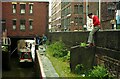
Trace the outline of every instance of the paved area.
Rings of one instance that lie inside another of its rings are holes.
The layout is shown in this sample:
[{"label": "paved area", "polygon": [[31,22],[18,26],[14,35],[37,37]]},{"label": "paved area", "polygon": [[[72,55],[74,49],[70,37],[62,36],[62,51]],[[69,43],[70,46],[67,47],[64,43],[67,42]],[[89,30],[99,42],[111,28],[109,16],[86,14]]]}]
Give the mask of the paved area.
[{"label": "paved area", "polygon": [[59,76],[56,72],[50,60],[46,57],[45,52],[46,54],[45,49],[43,46],[39,46],[38,50],[39,48],[38,52],[39,50],[40,55],[40,58],[43,66],[44,72],[47,78],[48,77],[59,77]]}]

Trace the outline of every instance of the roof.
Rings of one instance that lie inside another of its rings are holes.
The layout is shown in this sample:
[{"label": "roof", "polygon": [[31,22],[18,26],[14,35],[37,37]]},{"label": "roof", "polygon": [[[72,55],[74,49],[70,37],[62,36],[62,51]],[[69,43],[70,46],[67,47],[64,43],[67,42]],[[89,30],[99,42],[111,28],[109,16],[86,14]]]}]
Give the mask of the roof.
[{"label": "roof", "polygon": [[3,2],[14,2],[12,1],[17,2],[49,2],[49,0],[0,0]]}]

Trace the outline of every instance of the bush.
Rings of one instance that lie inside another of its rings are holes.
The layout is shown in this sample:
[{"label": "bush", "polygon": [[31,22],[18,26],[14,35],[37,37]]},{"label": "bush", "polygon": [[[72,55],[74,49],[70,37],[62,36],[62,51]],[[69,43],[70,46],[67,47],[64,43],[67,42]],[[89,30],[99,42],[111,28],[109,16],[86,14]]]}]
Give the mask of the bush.
[{"label": "bush", "polygon": [[89,71],[84,71],[84,66],[81,64],[77,64],[79,65],[76,65],[75,69],[75,73],[81,75],[82,78],[82,76],[90,79],[113,79],[113,77],[109,75],[108,71],[107,70],[104,66],[101,66],[97,65],[99,66],[94,66],[93,69],[87,70]]},{"label": "bush", "polygon": [[61,41],[57,41],[59,42],[55,42],[48,46],[47,51],[51,52],[54,57],[62,57],[66,56],[68,52],[66,48],[64,43]]},{"label": "bush", "polygon": [[69,50],[66,56],[64,56],[63,61],[71,62],[70,61],[70,52]]},{"label": "bush", "polygon": [[108,77],[109,74],[108,73],[106,68],[102,66],[101,66],[97,65],[99,66],[94,66],[93,70],[90,71],[88,75],[90,77],[96,77],[100,79]]},{"label": "bush", "polygon": [[75,69],[75,73],[80,74],[83,72],[83,66],[84,68],[83,64],[79,64],[77,65],[76,65]]}]

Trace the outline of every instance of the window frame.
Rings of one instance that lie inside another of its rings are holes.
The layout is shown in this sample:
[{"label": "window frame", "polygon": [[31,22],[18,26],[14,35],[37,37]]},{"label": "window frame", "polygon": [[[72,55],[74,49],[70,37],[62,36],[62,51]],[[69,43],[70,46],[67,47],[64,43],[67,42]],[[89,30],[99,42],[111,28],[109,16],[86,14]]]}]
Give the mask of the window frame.
[{"label": "window frame", "polygon": [[25,31],[26,29],[26,20],[25,19],[21,19],[20,22],[20,29],[21,31]]},{"label": "window frame", "polygon": [[[16,25],[17,24],[17,19],[13,19],[12,21],[12,29],[14,30],[18,29],[17,28]],[[15,26],[15,29],[13,27],[14,26]],[[16,22],[14,22],[15,20]],[[14,24],[14,23],[15,23],[15,24]]]},{"label": "window frame", "polygon": [[[26,12],[26,4],[20,4],[20,14],[25,14]],[[24,7],[21,6],[24,5]]]},{"label": "window frame", "polygon": [[[29,4],[29,14],[33,14],[33,4]],[[32,7],[32,8],[31,9],[31,7]]]},{"label": "window frame", "polygon": [[16,10],[17,6],[16,4],[12,4],[12,12],[13,14],[17,13],[17,8]]},{"label": "window frame", "polygon": [[[33,30],[33,19],[29,19],[29,30]],[[32,29],[31,27],[32,25]]]}]

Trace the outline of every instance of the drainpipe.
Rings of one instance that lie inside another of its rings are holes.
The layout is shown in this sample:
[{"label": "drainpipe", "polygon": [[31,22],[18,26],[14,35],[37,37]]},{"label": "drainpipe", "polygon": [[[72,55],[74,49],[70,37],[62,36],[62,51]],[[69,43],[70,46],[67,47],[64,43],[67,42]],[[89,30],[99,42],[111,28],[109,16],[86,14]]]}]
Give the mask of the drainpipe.
[{"label": "drainpipe", "polygon": [[[87,22],[88,17],[87,19],[88,11],[88,0],[86,0],[86,24],[89,24]],[[87,26],[89,25],[85,25]]]},{"label": "drainpipe", "polygon": [[99,19],[101,22],[101,0],[99,0]]}]

